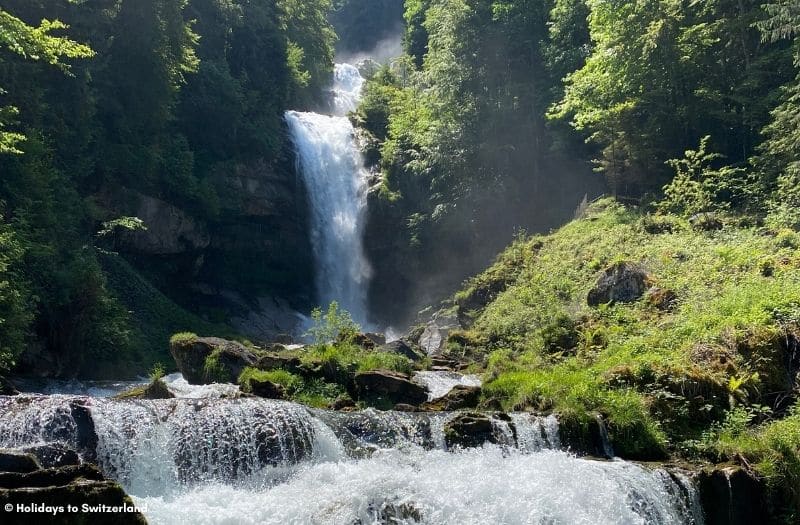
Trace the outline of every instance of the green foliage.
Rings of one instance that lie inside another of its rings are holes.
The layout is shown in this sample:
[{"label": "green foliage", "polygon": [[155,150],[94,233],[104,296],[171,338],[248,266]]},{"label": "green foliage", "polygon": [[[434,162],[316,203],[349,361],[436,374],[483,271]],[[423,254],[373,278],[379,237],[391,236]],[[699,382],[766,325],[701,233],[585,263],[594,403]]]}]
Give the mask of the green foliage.
[{"label": "green foliage", "polygon": [[413,363],[404,356],[392,353],[369,351],[349,342],[340,342],[332,344],[318,344],[313,346],[303,354],[302,358],[304,362],[313,366],[320,365],[331,368],[335,375],[345,376],[360,371],[366,371],[379,369],[410,373],[414,370]]},{"label": "green foliage", "polygon": [[321,308],[317,307],[312,312],[311,317],[313,325],[305,335],[311,337],[315,345],[323,345],[335,341],[348,341],[359,332],[360,328],[352,319],[348,311],[340,309],[337,302],[333,301],[328,306],[327,311],[323,312]]},{"label": "green foliage", "polygon": [[162,379],[165,375],[165,369],[162,363],[158,363],[154,364],[150,371],[149,376],[151,383],[154,383]]},{"label": "green foliage", "polygon": [[207,381],[223,383],[229,382],[230,379],[227,368],[220,362],[221,353],[219,350],[215,350],[205,358],[203,368],[203,376]]},{"label": "green foliage", "polygon": [[254,380],[258,382],[271,382],[284,387],[289,395],[295,394],[303,384],[303,380],[298,376],[282,369],[268,370],[261,370],[250,367],[246,367],[240,375],[237,381],[242,387],[244,391],[249,392],[250,385],[250,381]]},{"label": "green foliage", "polygon": [[169,340],[170,345],[177,345],[181,346],[190,344],[196,341],[198,338],[197,334],[190,332],[179,332],[171,336]]}]

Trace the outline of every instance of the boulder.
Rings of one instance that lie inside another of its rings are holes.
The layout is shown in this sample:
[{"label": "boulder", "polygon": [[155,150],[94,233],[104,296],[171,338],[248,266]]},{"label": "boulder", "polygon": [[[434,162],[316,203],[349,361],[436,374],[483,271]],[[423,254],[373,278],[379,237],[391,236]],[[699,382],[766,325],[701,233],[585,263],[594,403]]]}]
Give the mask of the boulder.
[{"label": "boulder", "polygon": [[421,406],[421,409],[435,411],[450,411],[468,408],[475,408],[478,404],[480,400],[481,390],[481,386],[456,385],[446,394],[442,397],[425,403]]},{"label": "boulder", "polygon": [[287,397],[286,389],[282,385],[266,380],[260,380],[256,378],[249,378],[246,385],[242,385],[246,391],[256,396],[267,399],[286,399]]},{"label": "boulder", "polygon": [[766,503],[766,494],[764,485],[744,469],[737,466],[717,466],[702,470],[696,477],[696,483],[705,517],[705,525],[743,525],[767,522],[768,510]]},{"label": "boulder", "polygon": [[427,400],[427,391],[423,386],[411,381],[409,377],[401,373],[384,370],[375,370],[357,373],[354,378],[355,386],[360,398],[368,398],[374,400],[385,400],[394,405],[399,403],[417,405]]},{"label": "boulder", "polygon": [[127,399],[148,399],[152,400],[159,399],[171,399],[176,397],[174,393],[169,390],[165,382],[159,378],[146,385],[132,388],[117,395],[113,398],[122,400]]},{"label": "boulder", "polygon": [[71,418],[75,425],[75,432],[74,437],[78,452],[82,455],[83,459],[88,462],[95,462],[98,442],[98,438],[91,412],[87,406],[88,400],[75,400],[70,403],[70,412]]},{"label": "boulder", "polygon": [[445,443],[449,449],[461,447],[462,448],[480,447],[485,443],[502,443],[503,441],[495,431],[495,426],[492,420],[492,416],[488,414],[475,412],[465,412],[457,416],[445,424],[444,431]]},{"label": "boulder", "polygon": [[413,361],[420,361],[424,358],[423,354],[412,346],[411,343],[403,339],[399,339],[385,344],[375,349],[380,352],[398,354],[404,356]]},{"label": "boulder", "polygon": [[449,311],[442,310],[433,315],[432,319],[427,323],[419,339],[419,345],[426,354],[431,356],[441,354],[445,347],[449,333],[453,330],[461,328],[456,314]]},{"label": "boulder", "polygon": [[28,473],[41,469],[39,462],[33,454],[14,450],[0,450],[0,472],[21,473]]},{"label": "boulder", "polygon": [[636,264],[628,262],[619,262],[606,269],[596,283],[594,288],[588,292],[587,303],[591,306],[597,306],[610,303],[627,303],[636,301],[643,296],[650,286],[651,279],[647,272]]},{"label": "boulder", "polygon": [[207,384],[223,382],[235,383],[244,368],[254,365],[258,361],[255,353],[240,343],[219,338],[211,337],[197,337],[173,340],[170,345],[170,352],[175,361],[178,368],[188,383],[193,384]]},{"label": "boulder", "polygon": [[271,370],[280,369],[295,373],[299,373],[303,372],[304,368],[298,355],[291,355],[279,353],[267,353],[259,356],[256,362],[255,367],[261,370]]},{"label": "boulder", "polygon": [[81,464],[81,460],[77,452],[71,448],[61,443],[51,443],[47,444],[26,447],[20,450],[26,453],[33,455],[38,461],[42,468],[49,469],[67,466],[77,466]]},{"label": "boulder", "polygon": [[[143,515],[136,510],[132,501],[119,484],[105,479],[97,468],[89,465],[81,465],[36,471],[27,474],[13,473],[0,473],[0,507],[12,506],[13,513],[5,512],[2,520],[4,524],[26,524],[35,523],[38,513],[33,515],[29,512],[15,512],[18,505],[53,508],[47,516],[47,523],[62,524],[90,523],[104,525],[145,525],[146,521]],[[65,512],[68,505],[82,509],[84,505],[102,509],[102,511],[87,513],[79,512]]]}]

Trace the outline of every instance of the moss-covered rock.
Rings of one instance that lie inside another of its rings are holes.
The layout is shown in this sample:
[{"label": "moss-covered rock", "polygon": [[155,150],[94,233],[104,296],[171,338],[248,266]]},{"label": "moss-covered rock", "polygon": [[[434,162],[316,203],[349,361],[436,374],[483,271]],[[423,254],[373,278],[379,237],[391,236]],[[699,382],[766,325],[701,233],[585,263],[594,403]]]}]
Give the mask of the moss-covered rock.
[{"label": "moss-covered rock", "polygon": [[240,374],[246,367],[255,365],[259,356],[252,350],[237,342],[214,337],[195,337],[190,336],[174,336],[170,342],[170,352],[174,359],[179,370],[190,384],[209,384],[217,382],[224,382],[235,383]]},{"label": "moss-covered rock", "polygon": [[175,396],[168,388],[166,384],[161,378],[157,378],[146,385],[130,389],[115,396],[116,399],[168,399],[175,398]]}]

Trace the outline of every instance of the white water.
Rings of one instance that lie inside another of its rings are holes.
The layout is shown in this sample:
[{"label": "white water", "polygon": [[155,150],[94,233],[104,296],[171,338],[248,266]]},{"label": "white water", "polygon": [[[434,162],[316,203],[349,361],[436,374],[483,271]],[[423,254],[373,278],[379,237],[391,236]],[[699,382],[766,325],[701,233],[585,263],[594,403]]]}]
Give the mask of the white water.
[{"label": "white water", "polygon": [[414,376],[415,381],[425,386],[429,393],[429,400],[433,400],[444,396],[453,388],[458,385],[471,386],[481,386],[482,382],[479,376],[472,374],[460,374],[456,372],[448,371],[419,371]]},{"label": "white water", "polygon": [[149,401],[119,401],[68,396],[23,396],[0,399],[0,446],[59,440],[74,444],[77,424],[71,421],[69,405],[76,400],[88,405],[97,435],[96,455],[103,472],[121,482],[152,524],[365,524],[369,523],[480,524],[702,524],[696,495],[686,478],[622,461],[592,461],[556,449],[559,445],[557,420],[526,414],[513,414],[511,423],[496,421],[496,432],[505,435],[504,444],[463,451],[446,451],[442,427],[453,414],[424,415],[370,410],[349,414],[309,409],[293,403],[256,399],[180,399]]},{"label": "white water", "polygon": [[332,104],[334,116],[308,112],[287,111],[285,116],[296,152],[298,168],[306,185],[311,211],[311,239],[315,257],[318,300],[322,306],[335,301],[350,314],[357,323],[366,326],[366,288],[370,275],[370,268],[362,244],[367,192],[367,175],[355,137],[353,125],[345,115],[356,108],[360,97],[363,80],[354,66],[339,63],[335,69]]}]

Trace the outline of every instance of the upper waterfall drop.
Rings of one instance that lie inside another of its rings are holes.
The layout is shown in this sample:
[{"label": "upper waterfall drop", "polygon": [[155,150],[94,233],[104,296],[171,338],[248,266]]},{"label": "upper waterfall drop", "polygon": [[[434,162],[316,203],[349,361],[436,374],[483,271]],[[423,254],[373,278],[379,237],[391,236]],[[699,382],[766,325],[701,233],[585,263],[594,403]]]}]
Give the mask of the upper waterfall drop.
[{"label": "upper waterfall drop", "polygon": [[309,112],[287,111],[285,116],[297,156],[297,167],[306,185],[311,211],[311,239],[316,261],[316,280],[319,303],[324,306],[334,301],[350,313],[354,320],[363,326],[367,324],[366,301],[366,290],[371,271],[363,249],[363,233],[368,185],[367,174],[355,137],[355,130],[346,115],[357,108],[364,80],[356,67],[348,64],[336,64],[331,103],[334,116]]}]

